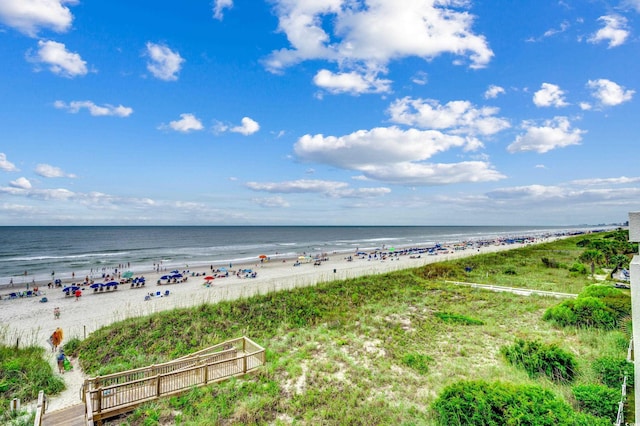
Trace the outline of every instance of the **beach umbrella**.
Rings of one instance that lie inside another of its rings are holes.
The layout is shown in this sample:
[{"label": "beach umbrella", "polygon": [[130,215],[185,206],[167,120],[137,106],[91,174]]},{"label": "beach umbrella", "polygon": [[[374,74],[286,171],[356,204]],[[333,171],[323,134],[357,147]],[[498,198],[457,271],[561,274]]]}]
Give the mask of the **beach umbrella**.
[{"label": "beach umbrella", "polygon": [[131,271],[127,271],[122,274],[122,278],[132,278],[133,276],[133,272]]},{"label": "beach umbrella", "polygon": [[220,269],[219,267],[219,271],[224,272],[228,271],[227,270],[225,267],[221,267]]},{"label": "beach umbrella", "polygon": [[93,283],[95,284],[91,284],[90,287],[91,288],[98,288],[102,285],[99,283]]},{"label": "beach umbrella", "polygon": [[170,276],[166,275],[165,275],[161,276],[162,281],[163,280],[167,280],[170,279]]},{"label": "beach umbrella", "polygon": [[204,279],[207,281],[214,280],[214,277],[212,276],[206,276]]},{"label": "beach umbrella", "polygon": [[168,278],[182,278],[183,276],[182,274],[178,273],[172,275]]},{"label": "beach umbrella", "polygon": [[268,256],[264,254],[262,254],[258,256],[260,257],[258,258],[262,259],[266,259]]}]

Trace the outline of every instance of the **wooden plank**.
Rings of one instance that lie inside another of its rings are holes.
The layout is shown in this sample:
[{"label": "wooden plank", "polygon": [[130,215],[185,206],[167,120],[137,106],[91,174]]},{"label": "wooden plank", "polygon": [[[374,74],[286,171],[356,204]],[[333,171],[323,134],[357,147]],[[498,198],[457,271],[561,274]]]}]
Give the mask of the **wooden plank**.
[{"label": "wooden plank", "polygon": [[76,405],[45,414],[42,420],[42,426],[58,426],[62,425],[69,426],[86,426],[85,419],[85,408],[84,404],[76,404]]}]

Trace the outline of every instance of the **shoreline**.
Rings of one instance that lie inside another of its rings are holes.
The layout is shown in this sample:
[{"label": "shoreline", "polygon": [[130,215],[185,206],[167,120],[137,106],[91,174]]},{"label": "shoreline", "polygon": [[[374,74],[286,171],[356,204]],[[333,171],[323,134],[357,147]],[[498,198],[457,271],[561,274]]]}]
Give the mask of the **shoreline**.
[{"label": "shoreline", "polygon": [[[5,340],[15,343],[17,339],[46,347],[46,340],[57,325],[63,328],[66,339],[73,337],[82,338],[101,327],[131,317],[143,316],[169,309],[190,307],[203,303],[212,303],[325,282],[359,277],[418,267],[431,263],[465,257],[483,253],[517,248],[563,238],[559,236],[540,238],[526,236],[523,243],[488,242],[460,243],[441,247],[437,254],[417,253],[418,247],[411,251],[401,248],[387,256],[378,253],[376,257],[342,253],[328,254],[326,260],[315,263],[312,258],[295,266],[297,260],[290,258],[233,265],[228,277],[213,279],[208,287],[203,277],[211,275],[211,265],[189,268],[185,282],[171,283],[161,279],[165,271],[145,273],[133,276],[145,276],[145,286],[131,287],[131,283],[119,284],[117,289],[96,291],[89,286],[80,286],[82,295],[78,300],[72,295],[65,295],[63,290],[72,280],[64,280],[62,287],[49,288],[46,282],[36,282],[38,294],[32,297],[6,298],[8,293],[26,291],[26,286],[0,287],[0,323],[5,324]],[[237,269],[250,269],[258,275],[254,278],[245,278],[246,274],[236,275]],[[54,319],[53,307],[59,307],[61,312],[60,319]],[[155,295],[148,300],[144,298],[150,293]],[[160,290],[162,297],[154,297]],[[46,304],[40,301],[43,297],[47,299]],[[101,277],[95,283],[104,283]],[[170,296],[163,296],[168,289]]]}]

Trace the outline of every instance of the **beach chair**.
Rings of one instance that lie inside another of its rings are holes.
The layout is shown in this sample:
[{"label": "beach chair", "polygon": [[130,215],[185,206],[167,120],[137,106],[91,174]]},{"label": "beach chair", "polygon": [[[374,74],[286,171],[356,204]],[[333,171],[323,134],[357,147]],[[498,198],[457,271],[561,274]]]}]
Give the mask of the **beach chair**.
[{"label": "beach chair", "polygon": [[48,302],[48,301],[47,297],[43,297],[40,299],[40,303],[44,303]]},{"label": "beach chair", "polygon": [[164,294],[165,298],[167,296],[169,296],[170,292],[169,290],[165,290]]},{"label": "beach chair", "polygon": [[151,296],[147,294],[144,299],[145,301],[149,301],[151,298]]},{"label": "beach chair", "polygon": [[156,292],[156,297],[161,297],[161,292],[159,291]]}]

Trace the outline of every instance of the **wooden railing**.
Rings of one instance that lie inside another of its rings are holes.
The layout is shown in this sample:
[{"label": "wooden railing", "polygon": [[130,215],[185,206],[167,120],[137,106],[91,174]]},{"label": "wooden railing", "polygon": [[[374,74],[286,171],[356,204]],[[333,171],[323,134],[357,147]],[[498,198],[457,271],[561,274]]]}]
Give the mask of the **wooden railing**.
[{"label": "wooden railing", "polygon": [[34,422],[34,426],[41,426],[44,413],[46,409],[46,398],[44,393],[45,392],[41,390],[38,394],[38,397],[36,409]]},{"label": "wooden railing", "polygon": [[103,419],[131,411],[140,404],[166,396],[178,394],[193,388],[245,374],[265,364],[265,350],[250,339],[243,337],[210,347],[167,363],[93,378],[85,380],[83,393],[87,409],[87,419],[92,416],[92,421],[99,422]]}]

